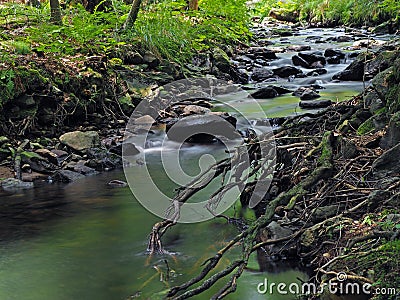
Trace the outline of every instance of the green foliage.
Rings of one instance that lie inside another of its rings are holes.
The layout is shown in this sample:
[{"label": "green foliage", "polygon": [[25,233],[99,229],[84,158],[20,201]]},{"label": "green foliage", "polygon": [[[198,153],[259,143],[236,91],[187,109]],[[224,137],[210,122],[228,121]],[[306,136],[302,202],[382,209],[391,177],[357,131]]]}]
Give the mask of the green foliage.
[{"label": "green foliage", "polygon": [[276,6],[277,2],[276,1],[268,0],[263,0],[265,1],[260,1],[254,4],[254,5],[252,8],[252,12],[253,14],[262,18],[266,17],[268,16],[271,9]]},{"label": "green foliage", "polygon": [[49,81],[45,78],[36,70],[33,67],[29,69],[26,67],[13,67],[6,69],[0,71],[0,111],[4,105],[4,104],[32,88],[42,87]]},{"label": "green foliage", "polygon": [[150,11],[145,14],[141,14],[135,24],[135,27],[129,32],[127,32],[127,39],[137,39],[142,46],[160,57],[175,61],[184,60],[188,59],[192,50],[191,45],[193,36],[191,23],[189,19],[185,19],[183,15],[176,14],[176,11],[164,10],[160,8],[160,10]]},{"label": "green foliage", "polygon": [[[128,14],[130,7],[121,0],[114,0],[113,9],[108,12],[102,12],[95,10],[92,14],[86,11],[82,5],[75,4],[62,11],[64,23],[60,26],[49,23],[50,13],[48,4],[39,9],[17,4],[13,5],[8,5],[6,11],[0,11],[0,24],[2,13],[10,15],[12,20],[20,26],[27,15],[33,16],[23,32],[17,36],[8,35],[3,39],[13,41],[8,43],[9,53],[26,54],[31,50],[41,53],[51,53],[57,56],[83,54],[112,54],[120,45],[131,45],[138,48],[143,48],[151,51],[160,57],[179,62],[188,61],[196,52],[206,50],[217,45],[241,41],[247,41],[250,35],[248,27],[250,18],[245,0],[206,0],[200,1],[200,11],[186,11],[186,0],[166,1],[143,3],[138,19],[134,27],[126,31],[120,31]],[[0,52],[4,56],[4,52],[0,44]]]},{"label": "green foliage", "polygon": [[373,220],[371,215],[366,215],[363,220],[362,223],[363,224],[365,224],[369,226],[373,225],[375,223],[374,220]]},{"label": "green foliage", "polygon": [[378,0],[374,1],[366,0],[350,0],[346,1],[340,0],[302,0],[280,1],[262,0],[255,5],[254,11],[256,15],[267,16],[269,12],[272,8],[279,8],[284,10],[293,12],[295,11],[299,13],[299,19],[308,22],[315,22],[347,24],[359,25],[378,24],[385,20],[393,18],[398,18],[400,13],[400,5],[398,0]]},{"label": "green foliage", "polygon": [[63,22],[63,26],[59,26],[47,23],[43,23],[36,27],[32,27],[27,29],[28,36],[27,40],[32,43],[36,51],[57,53],[62,54],[73,55],[77,53],[108,53],[115,47],[121,44],[113,33],[113,31],[118,25],[122,24],[122,19],[117,17],[114,13],[96,12],[92,14],[88,12],[79,4],[74,11],[64,17]]},{"label": "green foliage", "polygon": [[368,133],[374,130],[375,128],[374,121],[373,123],[374,118],[372,117],[368,119],[363,123],[361,124],[357,130],[357,134],[359,135],[363,135]]},{"label": "green foliage", "polygon": [[197,11],[185,11],[186,2],[178,0],[171,2],[164,2],[152,6],[145,12],[139,15],[134,27],[128,35],[131,38],[137,38],[144,47],[159,56],[173,61],[182,62],[186,61],[198,51],[202,51],[219,44],[223,44],[238,41],[245,41],[249,38],[250,34],[248,27],[249,21],[249,17],[244,0],[231,0],[227,1],[217,0],[200,1],[201,10]]},{"label": "green foliage", "polygon": [[[381,240],[379,247],[372,251],[367,255],[360,255],[350,256],[345,259],[347,267],[353,265],[353,268],[370,273],[373,278],[374,283],[373,286],[382,289],[397,288],[400,284],[400,278],[398,275],[400,271],[398,262],[400,258],[400,241],[399,239],[391,241]],[[393,300],[397,299],[395,295],[384,294],[374,295],[374,299],[379,300]]]},{"label": "green foliage", "polygon": [[22,41],[16,41],[12,43],[12,45],[15,51],[15,53],[23,55],[29,54],[31,52],[30,47],[30,45]]},{"label": "green foliage", "polygon": [[400,2],[397,0],[384,0],[384,1],[379,4],[379,5],[383,12],[389,15],[390,17],[398,19],[400,16]]},{"label": "green foliage", "polygon": [[2,108],[3,104],[13,98],[14,94],[14,85],[15,87],[14,81],[15,77],[15,73],[13,69],[9,69],[5,70],[0,70],[0,88],[1,92],[0,101],[0,109]]}]

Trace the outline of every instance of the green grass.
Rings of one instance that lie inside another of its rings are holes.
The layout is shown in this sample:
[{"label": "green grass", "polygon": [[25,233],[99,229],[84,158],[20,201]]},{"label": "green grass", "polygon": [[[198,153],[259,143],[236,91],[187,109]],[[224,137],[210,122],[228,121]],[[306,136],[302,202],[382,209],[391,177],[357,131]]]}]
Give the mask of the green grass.
[{"label": "green grass", "polygon": [[299,20],[316,23],[319,22],[334,24],[359,25],[377,25],[383,21],[394,19],[398,22],[400,14],[400,5],[398,0],[351,0],[347,1],[339,0],[293,0],[281,1],[263,0],[255,5],[255,13],[262,16],[267,16],[271,8],[279,8],[288,11],[295,11],[299,13]]},{"label": "green grass", "polygon": [[[165,1],[154,4],[143,4],[134,27],[125,32],[120,30],[131,7],[120,0],[114,0],[113,9],[108,12],[97,12],[90,14],[80,5],[73,5],[62,11],[63,21],[62,27],[49,23],[50,18],[48,4],[38,8],[15,4],[6,4],[1,7],[0,20],[0,25],[10,30],[4,32],[1,37],[4,42],[0,44],[0,53],[15,54],[28,54],[31,50],[41,53],[51,53],[57,56],[74,55],[79,53],[93,55],[114,53],[119,46],[126,45],[142,49],[150,50],[160,57],[179,62],[188,61],[196,53],[218,45],[240,41],[248,41],[250,34],[248,27],[250,18],[244,0],[206,0],[200,1],[200,11],[192,12],[186,10],[186,4],[185,0]],[[11,34],[14,28],[20,28],[19,34]],[[3,61],[9,60],[8,56]]]}]

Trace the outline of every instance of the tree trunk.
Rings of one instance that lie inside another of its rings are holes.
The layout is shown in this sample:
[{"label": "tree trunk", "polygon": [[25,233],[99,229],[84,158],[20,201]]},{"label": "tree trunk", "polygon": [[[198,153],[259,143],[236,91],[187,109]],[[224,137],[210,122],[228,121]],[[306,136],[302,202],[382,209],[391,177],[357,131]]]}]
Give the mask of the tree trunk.
[{"label": "tree trunk", "polygon": [[123,26],[124,31],[125,30],[133,26],[137,18],[142,0],[134,0],[131,7],[130,11],[126,20]]},{"label": "tree trunk", "polygon": [[85,0],[81,1],[86,10],[90,12],[90,13],[94,13],[96,11],[106,12],[111,10],[112,8],[112,1],[110,0]]},{"label": "tree trunk", "polygon": [[51,17],[50,21],[55,24],[60,25],[62,24],[61,14],[60,3],[59,5],[59,0],[50,0],[51,16]]},{"label": "tree trunk", "polygon": [[198,0],[189,0],[189,10],[195,10],[197,11],[199,7],[198,6]]}]

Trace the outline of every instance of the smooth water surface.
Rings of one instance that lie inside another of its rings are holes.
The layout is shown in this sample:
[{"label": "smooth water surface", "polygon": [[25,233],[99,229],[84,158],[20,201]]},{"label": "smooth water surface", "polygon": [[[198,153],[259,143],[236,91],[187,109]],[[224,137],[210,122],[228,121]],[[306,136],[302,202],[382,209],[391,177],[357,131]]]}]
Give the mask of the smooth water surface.
[{"label": "smooth water surface", "polygon": [[[0,299],[32,300],[61,299],[125,299],[130,295],[139,295],[145,299],[156,299],[155,293],[163,291],[168,287],[162,280],[166,276],[167,270],[166,260],[172,272],[170,284],[177,284],[198,274],[201,264],[211,256],[238,232],[236,228],[221,221],[211,221],[202,223],[177,225],[163,238],[165,247],[176,255],[150,257],[145,254],[147,238],[153,224],[159,220],[143,208],[134,198],[128,188],[110,188],[105,184],[112,179],[124,179],[123,174],[121,170],[90,177],[68,185],[53,185],[36,188],[32,191],[2,198],[2,201],[19,201],[19,209],[27,208],[36,201],[53,200],[59,204],[46,209],[31,221],[21,222],[10,217],[1,221],[8,229],[8,233],[13,232],[13,236],[8,235],[0,244]],[[263,282],[266,276],[271,280],[287,282],[297,281],[297,276],[306,279],[306,275],[299,271],[291,270],[278,274],[269,274],[254,272],[246,272],[240,282],[238,292],[229,298],[234,299],[264,299],[257,292],[257,284]],[[234,249],[232,254],[221,260],[224,265],[238,257],[239,249]],[[160,173],[158,178],[160,186],[170,183]],[[257,270],[257,264],[254,257],[250,265]],[[206,300],[210,294],[197,298]],[[267,299],[287,299],[279,296]],[[139,165],[131,168],[141,168]]]}]

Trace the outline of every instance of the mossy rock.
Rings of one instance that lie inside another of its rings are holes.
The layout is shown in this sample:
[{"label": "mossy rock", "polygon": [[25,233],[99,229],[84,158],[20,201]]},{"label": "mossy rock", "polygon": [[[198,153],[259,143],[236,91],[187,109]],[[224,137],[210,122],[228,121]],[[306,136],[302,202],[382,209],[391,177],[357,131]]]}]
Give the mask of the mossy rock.
[{"label": "mossy rock", "polygon": [[275,35],[278,35],[283,37],[288,36],[293,36],[293,33],[291,29],[285,28],[275,28],[271,30],[271,33]]},{"label": "mossy rock", "polygon": [[400,142],[400,111],[396,113],[395,113],[390,120],[385,136],[382,138],[381,145],[382,148],[386,149],[390,148],[394,146]]},{"label": "mossy rock", "polygon": [[400,57],[396,59],[393,65],[393,73],[395,81],[399,83],[400,81]]},{"label": "mossy rock", "polygon": [[230,71],[230,60],[228,56],[222,49],[217,47],[217,48],[214,49],[212,55],[215,66],[222,72],[227,73]]},{"label": "mossy rock", "polygon": [[118,58],[111,58],[108,62],[111,67],[118,66],[122,66],[123,64],[123,63],[122,59]]},{"label": "mossy rock", "polygon": [[376,75],[372,81],[373,86],[375,90],[381,98],[382,99],[386,99],[386,95],[387,95],[389,91],[389,87],[391,87],[394,83],[395,82],[393,74],[393,67],[391,67],[386,70]]},{"label": "mossy rock", "polygon": [[2,92],[0,95],[0,111],[4,106],[5,104],[20,96],[24,94],[42,90],[46,87],[44,86],[50,81],[42,75],[39,71],[33,68],[19,66],[11,69],[5,70],[0,71],[0,89]]},{"label": "mossy rock", "polygon": [[282,8],[272,8],[269,13],[269,16],[277,20],[282,21],[295,23],[299,21],[299,13],[296,11],[286,9]]},{"label": "mossy rock", "polygon": [[385,70],[392,66],[393,66],[395,60],[399,55],[399,51],[383,51],[379,53],[378,53],[374,59],[366,64],[365,69],[366,74],[366,78],[371,78],[369,77],[375,76],[380,72]]},{"label": "mossy rock", "polygon": [[361,124],[357,130],[357,134],[360,135],[364,135],[373,131],[374,129],[375,131],[374,121],[374,117],[371,117],[363,123]]}]

